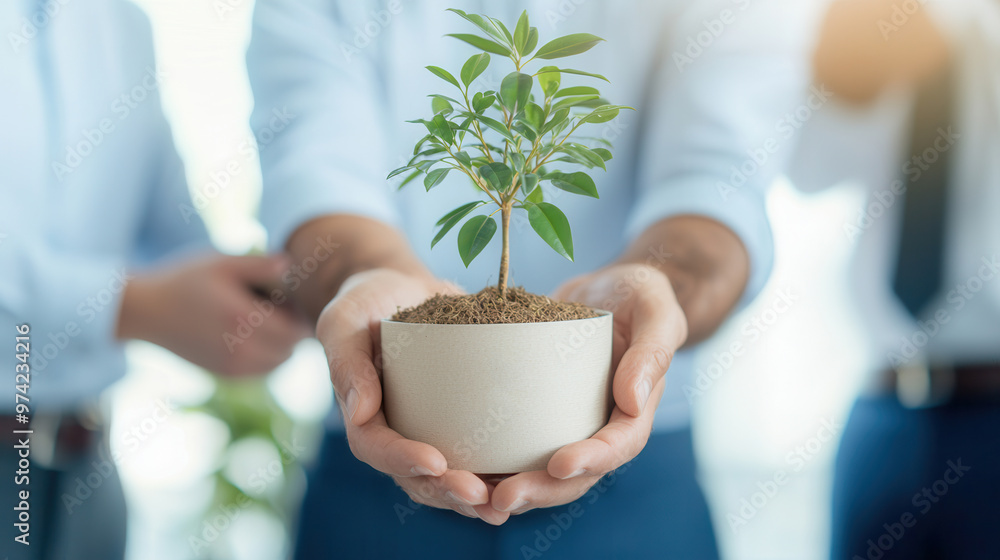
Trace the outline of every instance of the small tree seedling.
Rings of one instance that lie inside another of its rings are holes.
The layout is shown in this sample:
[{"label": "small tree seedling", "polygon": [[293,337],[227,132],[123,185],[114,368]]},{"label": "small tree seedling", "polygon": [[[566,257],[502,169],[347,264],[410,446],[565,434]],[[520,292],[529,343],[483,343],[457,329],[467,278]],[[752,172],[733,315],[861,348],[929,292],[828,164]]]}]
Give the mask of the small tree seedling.
[{"label": "small tree seedling", "polygon": [[[424,125],[428,133],[417,142],[409,164],[391,172],[389,178],[408,173],[400,188],[421,176],[427,192],[440,185],[453,170],[465,174],[488,199],[469,202],[444,215],[435,225],[440,228],[432,242],[432,248],[460,223],[465,222],[458,234],[458,251],[466,267],[483,251],[499,230],[494,216],[499,212],[502,246],[498,290],[506,298],[510,255],[509,246],[510,221],[513,210],[526,210],[531,228],[555,251],[572,262],[574,250],[570,225],[563,211],[544,199],[541,183],[573,194],[599,198],[596,184],[588,172],[597,168],[605,169],[612,157],[607,140],[595,139],[606,147],[591,148],[574,141],[581,126],[609,122],[629,107],[609,104],[593,86],[560,87],[562,75],[573,75],[608,82],[604,75],[547,65],[531,73],[526,69],[537,60],[554,60],[584,53],[604,40],[588,33],[569,34],[539,46],[539,29],[530,26],[528,12],[523,12],[512,33],[499,19],[453,9],[449,10],[475,26],[482,34],[448,34],[480,50],[462,66],[458,78],[443,68],[431,65],[426,69],[455,88],[459,95],[431,94],[432,119],[407,121]],[[492,54],[508,59],[515,69],[501,81],[499,91],[475,91],[474,83],[492,64]],[[576,165],[589,171],[563,172],[550,167],[558,163]],[[468,217],[484,206],[493,212]]]}]

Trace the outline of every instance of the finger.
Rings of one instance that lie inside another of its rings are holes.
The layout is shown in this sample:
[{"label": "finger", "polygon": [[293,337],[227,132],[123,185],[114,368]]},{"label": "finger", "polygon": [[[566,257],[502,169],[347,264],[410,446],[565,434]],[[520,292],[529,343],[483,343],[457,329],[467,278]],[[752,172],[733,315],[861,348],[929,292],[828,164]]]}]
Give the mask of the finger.
[{"label": "finger", "polygon": [[683,343],[687,336],[686,320],[680,307],[669,291],[651,290],[637,293],[630,310],[631,314],[629,344],[620,361],[614,377],[613,390],[616,404],[623,411],[632,416],[639,416],[647,405],[653,388],[666,373],[676,351]]},{"label": "finger", "polygon": [[574,501],[584,495],[589,488],[599,480],[599,476],[578,477],[570,480],[562,480],[552,477],[545,471],[533,471],[518,474],[500,483],[493,492],[491,503],[496,511],[520,514],[532,509],[558,506]]},{"label": "finger", "polygon": [[[381,472],[402,478],[426,476],[437,477],[445,475],[448,471],[446,458],[431,445],[407,439],[387,426],[384,415],[379,412],[372,421],[360,426],[347,425],[347,438],[353,454],[359,459]],[[478,485],[469,480],[457,488],[461,493],[455,494],[469,500],[469,504],[483,503],[475,500],[485,497],[485,485],[477,479]],[[461,476],[458,483],[465,479]]]},{"label": "finger", "polygon": [[257,287],[267,290],[281,285],[282,277],[288,269],[291,263],[289,257],[283,254],[268,256],[236,256],[223,258],[221,262],[222,266],[248,287]]},{"label": "finger", "polygon": [[616,407],[612,413],[609,423],[589,439],[567,445],[557,451],[550,460],[547,466],[547,473],[557,479],[570,479],[595,475],[601,476],[623,465],[639,454],[646,444],[652,428],[656,405],[662,396],[666,385],[666,378],[661,378],[654,390],[650,404],[638,418],[626,414]]},{"label": "finger", "polygon": [[[344,407],[345,416],[350,423],[361,425],[372,419],[381,407],[382,397],[381,383],[373,361],[373,342],[370,327],[366,317],[348,309],[332,309],[323,314],[317,326],[317,336],[325,348],[334,388]],[[331,305],[344,306],[354,305],[350,300],[345,299]]]},{"label": "finger", "polygon": [[306,337],[308,331],[305,325],[291,311],[276,307],[253,333],[259,343],[276,348],[284,349],[293,346]]}]

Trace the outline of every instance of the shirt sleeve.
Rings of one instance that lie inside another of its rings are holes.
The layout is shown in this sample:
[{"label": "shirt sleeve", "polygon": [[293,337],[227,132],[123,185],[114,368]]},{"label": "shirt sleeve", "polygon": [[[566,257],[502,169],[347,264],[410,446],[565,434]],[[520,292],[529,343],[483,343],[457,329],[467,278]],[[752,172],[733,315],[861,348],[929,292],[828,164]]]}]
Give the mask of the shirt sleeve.
[{"label": "shirt sleeve", "polygon": [[[783,169],[793,147],[793,138],[809,106],[806,102],[809,77],[805,32],[776,39],[770,29],[790,16],[771,13],[779,20],[765,18],[776,6],[756,4],[741,11],[739,3],[727,3],[730,7],[728,29],[706,47],[698,43],[705,19],[702,13],[681,19],[674,39],[666,45],[651,91],[638,176],[638,195],[628,222],[627,234],[633,238],[661,219],[678,215],[701,215],[717,220],[738,235],[750,257],[750,277],[740,305],[746,304],[764,287],[773,263],[773,241],[766,208],[766,192]],[[722,17],[717,7],[713,17]]]},{"label": "shirt sleeve", "polygon": [[338,10],[345,9],[341,3],[310,0],[259,0],[255,6],[253,34],[247,57],[249,74],[256,101],[251,124],[259,148],[263,185],[260,218],[269,233],[269,245],[277,251],[283,248],[289,236],[303,223],[318,216],[339,213],[355,214],[397,225],[400,220],[391,199],[386,175],[392,166],[385,152],[387,141],[384,111],[378,109],[385,104],[384,82],[378,73],[378,44],[356,49],[352,36],[357,32],[346,29]]}]

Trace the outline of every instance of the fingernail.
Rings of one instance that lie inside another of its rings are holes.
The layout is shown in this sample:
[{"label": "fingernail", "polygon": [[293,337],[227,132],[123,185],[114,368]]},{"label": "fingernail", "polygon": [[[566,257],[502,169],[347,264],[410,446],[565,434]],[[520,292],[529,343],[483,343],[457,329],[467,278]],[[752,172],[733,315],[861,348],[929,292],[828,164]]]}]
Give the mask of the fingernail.
[{"label": "fingernail", "polygon": [[359,403],[359,394],[355,388],[351,388],[348,393],[347,397],[346,402],[348,413],[348,417],[352,422],[357,410]]},{"label": "fingernail", "polygon": [[435,476],[433,472],[429,469],[420,465],[418,465],[411,468],[411,473],[416,476]]},{"label": "fingernail", "polygon": [[501,511],[508,512],[515,512],[527,506],[530,502],[527,500],[522,498],[517,500],[509,506]]},{"label": "fingernail", "polygon": [[467,505],[473,505],[469,501],[459,497],[449,490],[446,494],[446,498],[450,501],[455,503]]},{"label": "fingernail", "polygon": [[638,385],[637,392],[637,396],[640,407],[640,413],[644,410],[651,394],[652,388],[651,382],[649,379],[645,379]]},{"label": "fingernail", "polygon": [[570,479],[586,474],[587,472],[585,468],[581,468],[567,476],[562,478],[562,480],[566,480]]},{"label": "fingernail", "polygon": [[458,506],[458,509],[464,514],[470,517],[475,518],[479,518],[478,514],[477,514],[473,508],[466,506]]}]

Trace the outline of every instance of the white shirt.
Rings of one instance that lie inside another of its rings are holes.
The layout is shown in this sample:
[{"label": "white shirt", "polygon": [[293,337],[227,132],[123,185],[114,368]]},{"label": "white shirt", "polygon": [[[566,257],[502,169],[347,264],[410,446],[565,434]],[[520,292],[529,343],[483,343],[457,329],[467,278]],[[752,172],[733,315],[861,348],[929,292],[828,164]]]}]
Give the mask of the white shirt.
[{"label": "white shirt", "polygon": [[954,45],[959,82],[958,93],[959,110],[954,132],[960,136],[951,160],[952,174],[945,248],[945,277],[942,291],[928,306],[921,317],[922,325],[912,319],[893,293],[892,282],[900,235],[903,197],[890,196],[893,182],[904,179],[904,162],[916,154],[908,154],[910,121],[914,91],[890,91],[870,107],[856,108],[834,104],[821,112],[805,128],[792,173],[792,182],[809,191],[840,183],[862,184],[869,196],[861,210],[845,226],[845,235],[856,240],[857,248],[853,264],[854,287],[871,346],[873,367],[879,370],[899,361],[938,362],[957,364],[1000,360],[1000,195],[1000,2],[989,0],[942,0],[927,2],[927,8]]},{"label": "white shirt", "polygon": [[[70,409],[91,398],[125,373],[123,347],[113,338],[127,269],[146,265],[177,248],[193,244],[207,247],[208,237],[198,217],[181,214],[181,204],[190,204],[182,167],[160,107],[158,88],[165,76],[155,71],[150,25],[138,7],[123,0],[55,1],[16,0],[0,2],[0,101],[6,114],[0,136],[0,325],[10,349],[1,359],[13,373],[14,324],[31,324],[31,411]],[[0,395],[11,394],[13,374]],[[4,399],[3,410],[12,408],[13,396]],[[52,11],[50,16],[39,7],[44,4]]]},{"label": "white shirt", "polygon": [[[780,150],[738,187],[722,195],[719,187],[771,137],[779,138],[780,121],[800,103],[808,84],[807,53],[795,21],[799,2],[731,0],[703,2],[649,0],[572,2],[543,0],[498,3],[471,0],[404,2],[305,0],[258,0],[247,62],[256,102],[253,129],[264,129],[276,109],[296,115],[261,151],[264,188],[261,217],[277,250],[294,230],[310,218],[329,213],[355,213],[402,227],[417,253],[438,276],[455,281],[473,291],[496,280],[500,243],[491,244],[466,271],[456,251],[454,231],[431,252],[434,223],[446,212],[477,197],[471,186],[456,173],[428,194],[417,181],[398,194],[384,177],[409,159],[415,141],[427,132],[403,121],[430,116],[429,93],[448,93],[449,86],[423,68],[437,64],[456,75],[475,49],[442,35],[477,31],[445,8],[457,7],[473,13],[487,13],[512,24],[526,7],[540,33],[540,44],[569,33],[592,32],[608,40],[584,55],[552,62],[561,67],[577,68],[604,74],[612,84],[594,83],[611,102],[636,107],[610,124],[592,127],[590,133],[615,141],[614,160],[594,175],[602,199],[594,200],[546,191],[547,200],[555,197],[573,227],[576,263],[566,262],[535,236],[523,217],[514,218],[511,234],[511,281],[537,292],[548,292],[567,279],[609,263],[645,228],[670,215],[695,214],[713,217],[731,228],[743,241],[751,257],[751,275],[744,302],[761,290],[772,264],[772,243],[763,197],[790,150]],[[660,429],[686,424],[689,412],[681,390],[692,367],[690,352],[676,357],[656,423]],[[495,55],[493,65],[480,80],[480,87],[495,89],[510,69]],[[562,84],[591,85],[588,80],[566,75]],[[679,63],[676,55],[690,55],[690,64]],[[788,27],[773,25],[791,17]],[[689,40],[708,46],[689,47]]]}]

